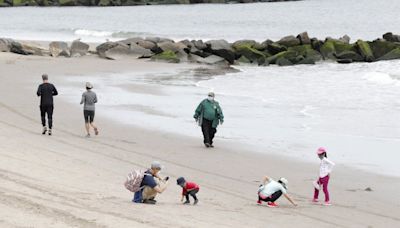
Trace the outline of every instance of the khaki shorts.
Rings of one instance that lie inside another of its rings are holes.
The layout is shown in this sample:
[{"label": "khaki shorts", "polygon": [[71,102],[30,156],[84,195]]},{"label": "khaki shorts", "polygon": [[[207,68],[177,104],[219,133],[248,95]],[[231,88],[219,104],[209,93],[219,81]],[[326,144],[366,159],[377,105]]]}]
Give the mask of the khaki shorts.
[{"label": "khaki shorts", "polygon": [[[158,193],[157,191],[150,187],[146,186],[143,190],[142,197],[143,200],[154,199]],[[159,180],[160,179],[155,178],[155,180],[157,184],[157,186],[161,187],[166,184],[164,182]]]}]

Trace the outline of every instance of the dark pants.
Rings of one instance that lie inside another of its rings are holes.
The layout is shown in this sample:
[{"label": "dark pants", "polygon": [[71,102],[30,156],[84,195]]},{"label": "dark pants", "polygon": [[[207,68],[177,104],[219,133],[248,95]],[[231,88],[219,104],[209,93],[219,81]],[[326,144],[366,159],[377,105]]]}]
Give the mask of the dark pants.
[{"label": "dark pants", "polygon": [[186,197],[186,201],[189,201],[189,196],[192,196],[194,200],[197,200],[196,194],[197,194],[199,190],[197,189],[193,189],[195,190],[188,191],[185,196]]},{"label": "dark pants", "polygon": [[84,110],[84,115],[85,123],[92,123],[94,120],[95,115],[95,111]]},{"label": "dark pants", "polygon": [[270,196],[265,198],[266,199],[262,199],[259,195],[259,199],[260,201],[269,202],[274,202],[280,198],[282,194],[282,191],[278,190],[280,191],[278,191],[274,193]]},{"label": "dark pants", "polygon": [[208,120],[203,118],[202,125],[202,129],[204,140],[203,142],[206,143],[213,144],[213,139],[217,130],[217,129],[212,127],[212,121]]},{"label": "dark pants", "polygon": [[40,106],[41,117],[42,125],[44,128],[46,125],[46,120],[45,116],[47,112],[47,114],[49,129],[52,129],[53,122],[52,118],[54,107],[53,105],[42,105],[44,106]]}]

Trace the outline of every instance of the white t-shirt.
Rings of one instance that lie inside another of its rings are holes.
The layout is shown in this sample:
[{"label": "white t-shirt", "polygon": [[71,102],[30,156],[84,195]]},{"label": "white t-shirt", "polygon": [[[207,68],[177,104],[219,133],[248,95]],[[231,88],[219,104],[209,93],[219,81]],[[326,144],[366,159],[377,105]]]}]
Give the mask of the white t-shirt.
[{"label": "white t-shirt", "polygon": [[263,196],[268,197],[272,195],[274,193],[280,190],[281,190],[284,195],[285,193],[286,195],[287,191],[283,186],[283,185],[274,180],[270,179],[269,183],[260,187],[259,190],[259,191]]},{"label": "white t-shirt", "polygon": [[320,165],[320,169],[319,174],[320,178],[322,178],[326,176],[331,173],[332,170],[334,165],[336,164],[326,158],[325,156],[321,161]]}]

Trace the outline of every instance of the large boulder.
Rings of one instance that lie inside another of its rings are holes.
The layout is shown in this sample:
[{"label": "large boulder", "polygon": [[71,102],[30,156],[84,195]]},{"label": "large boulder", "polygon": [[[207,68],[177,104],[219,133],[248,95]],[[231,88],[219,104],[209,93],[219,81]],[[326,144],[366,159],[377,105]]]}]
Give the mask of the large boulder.
[{"label": "large boulder", "polygon": [[10,39],[1,38],[0,41],[0,52],[10,52],[10,51],[12,40]]},{"label": "large boulder", "polygon": [[375,58],[373,54],[373,52],[370,47],[368,43],[364,41],[360,40],[359,39],[356,43],[356,46],[359,52],[366,62],[371,62],[375,60]]},{"label": "large boulder", "polygon": [[117,44],[119,43],[113,42],[105,42],[107,43],[100,44],[100,45],[96,47],[96,50],[99,56],[103,58],[107,58],[106,54],[106,50],[107,51],[119,45]]},{"label": "large boulder", "polygon": [[197,63],[211,65],[225,65],[223,66],[229,65],[227,61],[223,58],[219,56],[213,55],[211,55],[205,58],[200,57],[196,57],[193,59],[192,60]]},{"label": "large boulder", "polygon": [[146,49],[149,49],[150,50],[156,46],[157,45],[153,42],[144,40],[141,40],[137,42],[137,46],[138,45]]},{"label": "large boulder", "polygon": [[30,43],[21,43],[22,49],[25,53],[30,55],[45,56],[49,56],[50,54],[49,50],[46,49],[36,44]]},{"label": "large boulder", "polygon": [[[335,54],[336,59],[337,57],[338,62],[343,63],[343,60],[351,60],[351,62],[360,62],[364,60],[364,58],[359,54],[353,51],[344,51],[344,52],[337,54]],[[340,60],[342,61],[339,61]]]},{"label": "large boulder", "polygon": [[296,62],[296,58],[298,57],[298,53],[294,51],[284,51],[277,54],[267,58],[266,61],[267,62],[270,64],[278,64],[277,61],[279,59],[283,58],[288,60],[292,62]]},{"label": "large boulder", "polygon": [[252,48],[258,44],[255,40],[239,40],[237,41],[232,44],[232,48],[237,49],[240,47],[247,46]]},{"label": "large boulder", "polygon": [[[314,50],[310,44],[306,45],[301,45],[288,48],[288,51],[293,52],[295,52],[297,56],[301,56],[304,57],[305,61],[301,64],[311,64],[311,62],[315,63],[316,62],[322,60],[322,58],[321,54],[317,51]],[[299,59],[294,63],[297,63],[303,60],[304,59]]]},{"label": "large boulder", "polygon": [[192,42],[197,49],[199,50],[203,50],[207,48],[207,45],[201,40],[193,40]]},{"label": "large boulder", "polygon": [[172,63],[179,63],[180,61],[180,59],[174,51],[168,50],[161,53],[155,55],[150,58],[155,61],[160,61]]},{"label": "large boulder", "polygon": [[393,33],[389,32],[387,34],[386,32],[383,36],[383,39],[387,40],[385,41],[394,42],[400,42],[400,36],[398,35],[394,35]]},{"label": "large boulder", "polygon": [[292,62],[289,60],[285,58],[279,58],[276,60],[276,64],[280,66],[290,66],[294,65],[293,62]]},{"label": "large boulder", "polygon": [[228,61],[231,64],[233,64],[235,59],[235,54],[233,49],[229,43],[225,40],[211,40],[206,42],[208,52],[221,57]]},{"label": "large boulder", "polygon": [[311,41],[311,45],[314,50],[319,51],[320,51],[321,47],[323,46],[324,42],[316,38],[312,38]]},{"label": "large boulder", "polygon": [[250,43],[243,43],[240,45],[238,44],[234,45],[236,44],[233,45],[236,52],[238,54],[242,57],[244,56],[250,63],[255,63],[260,64],[264,63],[267,56],[266,55],[266,54],[252,47],[255,46]]},{"label": "large boulder", "polygon": [[377,59],[379,61],[383,60],[387,60],[400,59],[400,48],[396,48],[398,49],[395,49],[391,51],[383,56]]},{"label": "large boulder", "polygon": [[70,51],[68,47],[68,44],[65,42],[58,41],[54,41],[49,44],[49,49],[51,56],[56,57],[61,56],[70,57]]},{"label": "large boulder", "polygon": [[149,58],[154,54],[151,51],[151,50],[145,48],[137,44],[131,44],[129,50],[130,48],[130,55],[136,56],[138,58]]},{"label": "large boulder", "polygon": [[181,42],[176,43],[168,41],[164,41],[157,44],[157,45],[163,52],[166,51],[173,51],[175,53],[185,53],[185,49],[189,48]]},{"label": "large boulder", "polygon": [[175,42],[172,39],[159,37],[146,37],[145,40],[148,41],[155,43],[168,42],[166,41],[171,42]]},{"label": "large boulder", "polygon": [[266,47],[267,52],[273,55],[277,54],[284,51],[287,51],[287,47],[284,46],[277,43],[268,43]]},{"label": "large boulder", "polygon": [[339,42],[340,41],[346,44],[349,44],[351,39],[348,35],[344,35],[343,37],[339,38]]},{"label": "large boulder", "polygon": [[300,45],[300,40],[295,37],[291,35],[292,36],[288,36],[284,37],[278,41],[276,42],[279,44],[284,46],[289,47]]},{"label": "large boulder", "polygon": [[376,40],[374,41],[369,43],[370,47],[372,50],[374,57],[378,59],[383,56],[395,49],[398,48],[400,48],[400,44],[392,43],[394,42],[389,42],[385,40]]},{"label": "large boulder", "polygon": [[62,6],[76,6],[77,4],[77,0],[59,0],[59,5]]},{"label": "large boulder", "polygon": [[36,6],[39,4],[36,1],[32,0],[9,0],[11,1],[13,6]]},{"label": "large boulder", "polygon": [[331,39],[327,39],[324,43],[320,48],[320,52],[324,58],[325,59],[329,59],[336,60],[336,59],[335,55],[337,55],[345,51],[352,51],[357,52],[357,51],[354,45],[344,43],[344,42],[337,40]]},{"label": "large boulder", "polygon": [[121,43],[123,43],[127,45],[135,44],[139,44],[137,43],[144,40],[143,39],[139,37],[132,37],[134,38],[129,38],[124,40],[118,41]]},{"label": "large boulder", "polygon": [[309,37],[307,32],[302,32],[304,33],[300,33],[297,37],[298,40],[300,40],[300,43],[303,45],[311,44],[311,41]]},{"label": "large boulder", "polygon": [[77,57],[84,56],[88,53],[89,47],[89,45],[78,40],[76,40],[72,42],[70,50],[71,57]]},{"label": "large boulder", "polygon": [[17,53],[15,54],[28,55],[33,55],[34,53],[34,51],[32,50],[30,50],[25,47],[20,43],[15,41],[11,41],[10,46],[10,52]]},{"label": "large boulder", "polygon": [[117,43],[117,45],[105,51],[104,54],[105,58],[113,60],[117,60],[122,59],[129,57],[130,57],[130,52],[131,54],[130,47],[127,45],[125,45],[121,43]]},{"label": "large boulder", "polygon": [[97,49],[99,56],[103,57],[108,59],[115,60],[126,58],[148,58],[152,56],[154,54],[149,50],[144,48],[136,44],[132,43],[130,44],[132,45],[127,45],[124,43],[119,42],[113,43],[108,42],[97,47]]}]

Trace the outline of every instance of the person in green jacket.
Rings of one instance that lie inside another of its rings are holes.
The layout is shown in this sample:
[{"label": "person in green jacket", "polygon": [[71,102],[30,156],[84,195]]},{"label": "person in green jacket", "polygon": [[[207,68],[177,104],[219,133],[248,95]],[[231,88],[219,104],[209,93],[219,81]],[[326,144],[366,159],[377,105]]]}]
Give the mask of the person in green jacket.
[{"label": "person in green jacket", "polygon": [[224,118],[222,110],[218,102],[214,100],[215,96],[213,92],[208,93],[208,98],[203,100],[198,106],[195,111],[194,117],[197,122],[202,129],[204,140],[204,144],[207,148],[209,147],[213,147],[213,139],[217,131],[216,127],[220,124],[223,124]]}]

